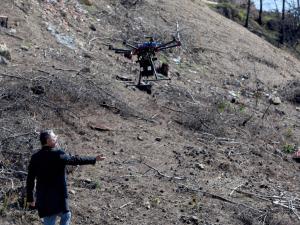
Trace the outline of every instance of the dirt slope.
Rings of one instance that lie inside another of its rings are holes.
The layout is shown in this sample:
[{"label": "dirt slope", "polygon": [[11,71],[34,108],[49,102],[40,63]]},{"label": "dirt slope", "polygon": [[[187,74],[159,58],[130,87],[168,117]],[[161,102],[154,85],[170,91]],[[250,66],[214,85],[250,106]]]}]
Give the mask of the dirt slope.
[{"label": "dirt slope", "polygon": [[[28,0],[1,0],[0,15],[9,16],[9,28],[0,28],[0,44],[4,43],[10,51],[12,59],[5,65],[0,65],[0,164],[2,185],[0,189],[0,224],[39,224],[37,213],[23,210],[23,197],[29,156],[39,148],[37,131],[46,128],[53,128],[60,136],[62,146],[70,153],[93,155],[100,153],[107,155],[107,160],[96,165],[77,168],[69,174],[70,203],[73,215],[73,224],[152,224],[163,225],[186,224],[228,225],[243,224],[261,224],[278,225],[299,224],[299,164],[295,163],[287,152],[292,151],[299,145],[300,129],[299,104],[295,95],[300,93],[300,64],[298,60],[269,44],[240,26],[212,11],[200,1],[182,0],[97,0],[90,6],[74,0],[64,2]],[[106,45],[112,43],[120,46],[123,39],[128,38],[132,41],[143,40],[144,35],[155,34],[161,40],[167,40],[175,29],[178,20],[183,47],[159,55],[160,60],[170,63],[172,81],[155,83],[151,96],[133,88],[126,88],[123,83],[115,79],[117,75],[134,77],[139,71],[135,64],[109,51]],[[282,102],[278,105],[270,104],[269,98],[279,97]],[[100,131],[94,126],[108,128]]]}]

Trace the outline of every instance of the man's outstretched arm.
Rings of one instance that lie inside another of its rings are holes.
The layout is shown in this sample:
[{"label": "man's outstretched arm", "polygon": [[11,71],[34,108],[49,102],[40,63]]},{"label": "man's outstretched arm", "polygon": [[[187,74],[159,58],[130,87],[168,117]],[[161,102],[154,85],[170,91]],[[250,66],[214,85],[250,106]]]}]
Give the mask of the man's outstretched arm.
[{"label": "man's outstretched arm", "polygon": [[60,157],[60,159],[64,164],[69,165],[80,165],[95,164],[97,160],[98,161],[101,161],[105,159],[105,157],[101,155],[95,156],[97,157],[81,156],[74,156],[66,154],[61,154]]}]

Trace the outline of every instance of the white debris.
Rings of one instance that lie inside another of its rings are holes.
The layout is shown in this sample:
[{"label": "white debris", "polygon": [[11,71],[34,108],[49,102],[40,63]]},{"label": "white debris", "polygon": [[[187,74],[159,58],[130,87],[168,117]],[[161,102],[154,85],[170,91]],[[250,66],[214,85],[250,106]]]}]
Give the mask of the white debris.
[{"label": "white debris", "polygon": [[54,25],[50,24],[48,24],[47,29],[52,35],[56,38],[57,42],[71,49],[75,49],[75,39],[72,37],[68,35],[64,34],[60,34],[57,30]]},{"label": "white debris", "polygon": [[181,62],[181,57],[179,56],[176,58],[171,59],[177,64],[180,64]]}]

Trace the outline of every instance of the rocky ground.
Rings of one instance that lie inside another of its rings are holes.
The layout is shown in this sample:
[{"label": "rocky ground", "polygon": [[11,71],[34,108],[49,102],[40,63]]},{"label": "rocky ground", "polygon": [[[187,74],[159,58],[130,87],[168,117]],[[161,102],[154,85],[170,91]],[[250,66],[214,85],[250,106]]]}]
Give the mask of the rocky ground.
[{"label": "rocky ground", "polygon": [[[15,0],[1,0],[0,16],[8,16],[8,25],[0,27],[0,170],[0,204],[0,224],[40,224],[37,213],[24,208],[24,190],[29,156],[39,148],[38,131],[47,128],[53,128],[60,138],[60,145],[72,154],[90,155],[105,154],[108,158],[94,166],[70,168],[69,180],[70,203],[73,215],[73,224],[156,224],[160,225],[189,224],[218,225],[252,224],[279,225],[300,224],[299,175],[299,165],[291,159],[291,153],[298,148],[300,133],[300,80],[300,62],[287,53],[274,47],[242,27],[212,11],[200,0],[99,0],[95,1]],[[183,47],[160,54],[159,60],[170,64],[172,80],[155,83],[151,95],[128,86],[115,78],[119,76],[135,79],[139,69],[136,64],[108,50],[107,44],[120,45],[125,38],[134,41],[143,40],[144,35],[155,34],[159,40],[168,40],[175,31],[178,21]]]}]

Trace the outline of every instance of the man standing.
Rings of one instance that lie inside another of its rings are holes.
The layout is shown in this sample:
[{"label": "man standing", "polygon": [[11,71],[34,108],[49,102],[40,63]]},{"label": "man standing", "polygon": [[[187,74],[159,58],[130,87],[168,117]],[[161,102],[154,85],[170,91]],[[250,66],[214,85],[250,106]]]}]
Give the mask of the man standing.
[{"label": "man standing", "polygon": [[[42,149],[36,153],[32,155],[29,165],[27,180],[27,202],[32,207],[36,207],[40,216],[43,220],[44,225],[54,225],[57,217],[60,217],[60,225],[70,225],[71,215],[67,200],[68,196],[67,194],[66,171],[66,165],[79,165],[94,164],[98,161],[106,159],[104,157],[99,155],[95,157],[88,157],[70,156],[60,149],[56,149],[57,143],[57,137],[52,130],[47,130],[40,133],[40,138]],[[34,194],[33,194],[35,183],[36,179],[36,202],[34,199]]]}]

